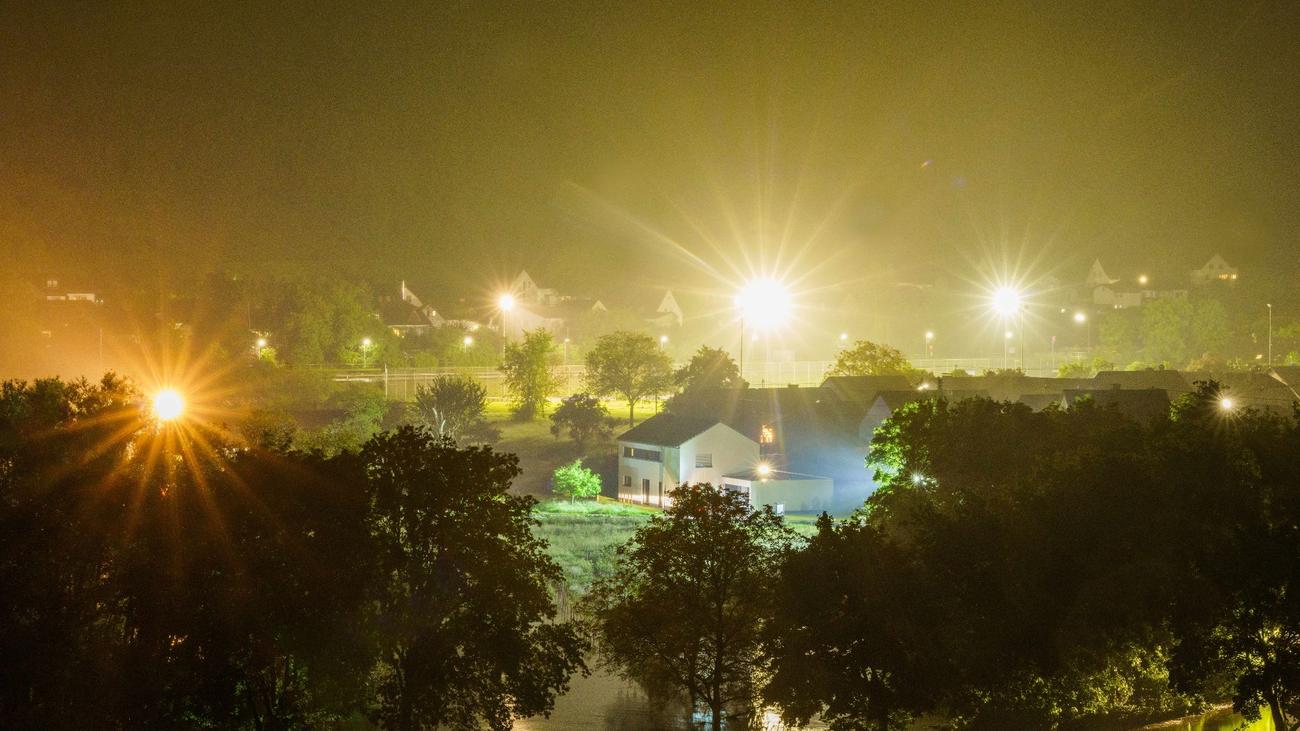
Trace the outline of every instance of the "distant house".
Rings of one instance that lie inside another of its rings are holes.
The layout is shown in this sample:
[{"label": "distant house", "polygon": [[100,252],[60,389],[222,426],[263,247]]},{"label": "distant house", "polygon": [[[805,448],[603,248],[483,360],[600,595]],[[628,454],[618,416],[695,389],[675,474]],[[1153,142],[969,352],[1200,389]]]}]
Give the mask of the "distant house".
[{"label": "distant house", "polygon": [[572,322],[584,313],[608,311],[606,307],[600,300],[561,294],[556,289],[539,287],[526,271],[521,270],[507,290],[514,299],[514,307],[508,311],[499,311],[494,314],[490,324],[504,334],[507,339],[521,339],[525,332],[542,329],[562,337]]},{"label": "distant house", "polygon": [[834,498],[833,481],[827,477],[778,470],[762,467],[724,475],[722,485],[726,490],[743,495],[752,506],[770,505],[776,513],[797,512],[815,512],[832,509]]},{"label": "distant house", "polygon": [[681,327],[684,321],[683,311],[671,290],[667,290],[659,301],[653,313],[645,318],[648,323],[658,328]]},{"label": "distant house", "polygon": [[1115,386],[1111,388],[1095,389],[1068,389],[1064,391],[1064,404],[1067,409],[1077,408],[1080,402],[1089,401],[1103,408],[1114,408],[1127,417],[1140,423],[1146,423],[1169,415],[1170,403],[1169,393],[1161,388],[1149,388],[1126,389]]},{"label": "distant house", "polygon": [[1229,265],[1220,255],[1215,254],[1206,264],[1190,273],[1191,282],[1195,285],[1202,285],[1217,281],[1222,282],[1235,282],[1238,277],[1238,269]]},{"label": "distant house", "polygon": [[724,474],[737,473],[756,468],[759,461],[759,443],[716,419],[689,417],[665,413],[650,418],[619,436],[618,495],[621,500],[663,507],[671,503],[671,492],[683,483],[707,483],[722,486]]},{"label": "distant house", "polygon": [[1120,280],[1110,277],[1105,271],[1099,260],[1094,260],[1085,279],[1085,286],[1091,289],[1100,286],[1115,284]]},{"label": "distant house", "polygon": [[380,299],[379,314],[382,321],[394,334],[403,337],[413,334],[424,334],[447,323],[432,306],[427,305],[409,289],[404,279],[400,285],[398,297],[385,296]]}]

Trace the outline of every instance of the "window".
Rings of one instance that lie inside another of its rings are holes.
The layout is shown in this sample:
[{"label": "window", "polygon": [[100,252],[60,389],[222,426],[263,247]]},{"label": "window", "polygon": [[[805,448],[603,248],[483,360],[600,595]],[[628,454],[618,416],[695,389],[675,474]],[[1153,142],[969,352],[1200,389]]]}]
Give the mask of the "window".
[{"label": "window", "polygon": [[695,468],[713,468],[712,453],[698,453],[695,458]]},{"label": "window", "polygon": [[624,457],[648,461],[658,462],[662,462],[662,454],[660,451],[643,449],[631,447],[624,447]]},{"label": "window", "polygon": [[762,424],[760,432],[760,444],[775,444],[775,430],[773,426],[769,424]]},{"label": "window", "polygon": [[632,479],[631,475],[623,475],[623,487],[630,487],[632,483]]}]

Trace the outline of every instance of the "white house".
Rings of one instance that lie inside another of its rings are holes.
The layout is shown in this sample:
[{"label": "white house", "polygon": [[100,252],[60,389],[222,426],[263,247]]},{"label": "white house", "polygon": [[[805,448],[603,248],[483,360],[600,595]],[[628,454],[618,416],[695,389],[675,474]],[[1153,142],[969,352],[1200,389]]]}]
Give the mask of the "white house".
[{"label": "white house", "polygon": [[1237,268],[1230,266],[1220,255],[1216,254],[1202,267],[1191,272],[1191,280],[1193,284],[1204,284],[1216,281],[1232,282],[1236,280],[1238,276]]},{"label": "white house", "polygon": [[618,437],[619,455],[618,473],[619,499],[663,507],[671,503],[671,491],[683,483],[707,483],[721,487],[724,475],[754,469],[759,463],[759,443],[715,419],[694,418],[664,413],[650,418]]}]

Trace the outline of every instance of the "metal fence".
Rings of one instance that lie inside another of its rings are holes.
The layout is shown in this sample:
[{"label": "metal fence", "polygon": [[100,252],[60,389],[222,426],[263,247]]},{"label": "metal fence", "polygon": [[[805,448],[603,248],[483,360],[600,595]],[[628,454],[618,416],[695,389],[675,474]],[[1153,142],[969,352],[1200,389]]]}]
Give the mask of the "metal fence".
[{"label": "metal fence", "polygon": [[[508,398],[502,373],[494,367],[448,367],[444,368],[395,368],[337,369],[328,371],[334,381],[368,383],[382,388],[389,399],[396,401],[412,401],[419,386],[426,385],[439,376],[460,375],[471,377],[484,386],[490,399],[501,400]],[[788,386],[813,387],[821,384],[834,361],[751,361],[744,364],[742,377],[753,387],[775,387]],[[986,370],[1003,368],[1002,357],[979,358],[911,358],[913,367],[941,375],[960,370],[979,375]],[[1055,376],[1059,364],[1078,359],[1072,353],[1026,355],[1025,370],[1028,375]],[[553,367],[560,381],[559,394],[567,395],[585,390],[585,365],[577,364]],[[1005,362],[1010,369],[1020,367],[1020,360],[1013,356]]]}]

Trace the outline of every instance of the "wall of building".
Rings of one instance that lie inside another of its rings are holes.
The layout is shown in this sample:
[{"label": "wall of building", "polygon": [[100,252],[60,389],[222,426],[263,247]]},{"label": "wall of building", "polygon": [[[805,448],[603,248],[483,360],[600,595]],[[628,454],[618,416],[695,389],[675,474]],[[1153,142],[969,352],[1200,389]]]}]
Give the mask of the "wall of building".
[{"label": "wall of building", "polygon": [[[680,449],[681,481],[689,483],[708,483],[716,486],[721,485],[723,474],[751,469],[759,462],[759,444],[724,424],[717,424],[683,444]],[[697,457],[707,454],[711,457],[712,467],[697,467]]]},{"label": "wall of building", "polygon": [[762,505],[783,506],[784,512],[815,512],[830,509],[833,501],[833,484],[831,479],[811,477],[807,479],[787,479],[760,481],[753,482],[751,486],[751,503],[757,506]]}]

